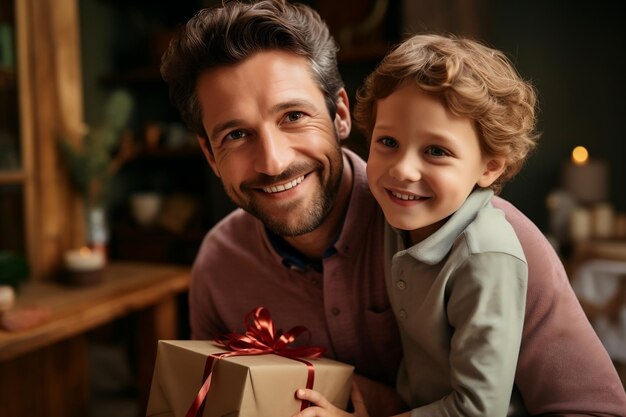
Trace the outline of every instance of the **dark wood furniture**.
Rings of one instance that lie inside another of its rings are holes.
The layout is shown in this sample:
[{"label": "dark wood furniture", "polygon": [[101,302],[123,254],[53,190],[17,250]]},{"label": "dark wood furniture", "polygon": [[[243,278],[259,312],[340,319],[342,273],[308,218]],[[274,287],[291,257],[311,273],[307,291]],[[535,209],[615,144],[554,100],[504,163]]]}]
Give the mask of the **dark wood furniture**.
[{"label": "dark wood furniture", "polygon": [[43,307],[51,312],[50,319],[43,324],[29,330],[18,332],[0,331],[0,403],[3,416],[28,416],[67,417],[88,415],[89,401],[89,373],[87,355],[87,332],[131,314],[137,314],[136,345],[138,350],[137,381],[141,411],[145,410],[155,361],[157,339],[176,339],[178,335],[177,297],[188,290],[190,268],[170,265],[120,262],[107,265],[103,282],[89,287],[74,287],[52,282],[33,281],[25,285],[18,294],[16,308],[31,306]]}]

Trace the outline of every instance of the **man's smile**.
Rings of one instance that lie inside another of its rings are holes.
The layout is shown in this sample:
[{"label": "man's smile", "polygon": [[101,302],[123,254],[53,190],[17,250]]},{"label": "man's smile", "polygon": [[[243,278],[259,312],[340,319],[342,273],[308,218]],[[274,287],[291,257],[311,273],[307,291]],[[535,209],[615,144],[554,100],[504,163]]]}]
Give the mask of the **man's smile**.
[{"label": "man's smile", "polygon": [[270,194],[280,192],[291,189],[299,185],[304,180],[305,176],[304,175],[299,177],[285,183],[262,188],[263,191]]}]

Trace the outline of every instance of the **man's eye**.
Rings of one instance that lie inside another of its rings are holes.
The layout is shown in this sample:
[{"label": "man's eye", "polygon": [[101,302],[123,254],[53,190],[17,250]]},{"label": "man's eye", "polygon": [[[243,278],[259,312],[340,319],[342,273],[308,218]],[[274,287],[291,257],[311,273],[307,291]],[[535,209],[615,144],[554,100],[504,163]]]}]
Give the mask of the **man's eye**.
[{"label": "man's eye", "polygon": [[229,133],[225,136],[225,140],[234,140],[243,138],[247,136],[247,134],[245,131],[241,130],[236,130]]},{"label": "man's eye", "polygon": [[293,122],[297,121],[303,117],[304,117],[304,113],[299,111],[292,111],[294,112],[289,112],[285,117],[285,119],[289,122]]},{"label": "man's eye", "polygon": [[431,156],[438,157],[443,157],[448,155],[448,152],[443,149],[439,147],[434,146],[430,146],[426,151],[427,154]]},{"label": "man's eye", "polygon": [[379,139],[379,144],[380,142],[383,146],[392,148],[396,148],[398,145],[397,141],[395,139],[388,137],[383,137]]}]

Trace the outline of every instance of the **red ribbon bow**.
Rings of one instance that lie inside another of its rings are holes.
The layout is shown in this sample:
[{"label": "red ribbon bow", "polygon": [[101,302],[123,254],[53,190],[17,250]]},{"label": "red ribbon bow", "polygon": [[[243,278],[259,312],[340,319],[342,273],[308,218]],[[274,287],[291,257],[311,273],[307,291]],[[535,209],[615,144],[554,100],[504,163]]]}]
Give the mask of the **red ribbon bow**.
[{"label": "red ribbon bow", "polygon": [[290,346],[298,337],[304,333],[308,335],[310,341],[310,333],[307,328],[301,326],[297,326],[284,333],[279,328],[276,332],[268,310],[263,307],[258,307],[246,315],[244,322],[248,328],[244,335],[240,334],[232,333],[216,340],[217,343],[231,350],[243,355],[275,354],[291,358],[301,357],[302,358],[319,358],[324,352],[325,348],[314,346],[308,346],[296,347]]},{"label": "red ribbon bow", "polygon": [[[194,417],[202,415],[204,403],[210,387],[213,368],[218,359],[231,356],[274,354],[302,362],[307,366],[308,371],[306,388],[313,389],[314,375],[314,366],[301,358],[320,358],[325,351],[323,347],[303,345],[298,347],[290,346],[299,336],[306,332],[310,339],[309,330],[302,326],[297,326],[284,333],[280,329],[275,331],[273,322],[267,309],[263,307],[258,307],[245,315],[244,323],[247,329],[244,334],[231,333],[221,338],[216,339],[217,344],[231,350],[227,352],[208,355],[205,367],[204,382],[185,417]],[[301,410],[305,409],[309,405],[307,401],[302,401]]]}]

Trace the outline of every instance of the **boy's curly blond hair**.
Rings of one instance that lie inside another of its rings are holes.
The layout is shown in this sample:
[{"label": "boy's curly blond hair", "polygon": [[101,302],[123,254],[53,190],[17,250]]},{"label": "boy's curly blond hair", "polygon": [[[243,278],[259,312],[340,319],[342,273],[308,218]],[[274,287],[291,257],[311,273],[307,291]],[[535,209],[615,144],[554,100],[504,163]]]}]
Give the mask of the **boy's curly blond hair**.
[{"label": "boy's curly blond hair", "polygon": [[410,37],[390,52],[368,78],[357,93],[357,102],[353,113],[357,125],[370,137],[375,123],[377,101],[391,95],[402,83],[413,81],[425,92],[441,99],[450,111],[455,115],[472,119],[477,127],[482,153],[491,156],[505,156],[506,167],[502,175],[490,186],[498,194],[504,183],[514,177],[520,170],[527,156],[536,146],[536,94],[532,85],[522,79],[503,52],[485,46],[475,41],[450,35],[421,34]]}]

